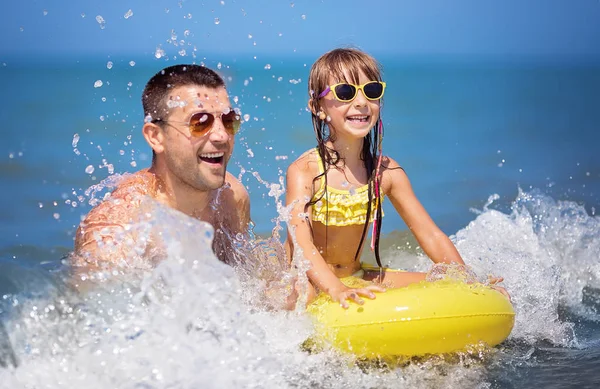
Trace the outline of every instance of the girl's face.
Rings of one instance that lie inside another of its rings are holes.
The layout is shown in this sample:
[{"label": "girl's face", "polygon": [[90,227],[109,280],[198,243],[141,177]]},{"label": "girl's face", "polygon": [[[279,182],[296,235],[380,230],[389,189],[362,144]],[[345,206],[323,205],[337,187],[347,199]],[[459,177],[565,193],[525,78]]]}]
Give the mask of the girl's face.
[{"label": "girl's face", "polygon": [[[336,99],[332,90],[325,96],[320,99],[321,108],[330,119],[328,123],[330,130],[336,139],[345,138],[352,138],[361,139],[365,137],[374,126],[379,117],[380,109],[380,100],[370,100],[366,98],[362,90],[357,90],[356,96],[353,101],[343,102]],[[345,80],[333,79],[329,79],[329,85],[334,85],[340,83],[352,83],[345,81],[351,79],[346,71],[345,74]],[[366,77],[364,73],[360,71],[358,85],[363,85],[368,82],[377,80],[372,80]]]}]

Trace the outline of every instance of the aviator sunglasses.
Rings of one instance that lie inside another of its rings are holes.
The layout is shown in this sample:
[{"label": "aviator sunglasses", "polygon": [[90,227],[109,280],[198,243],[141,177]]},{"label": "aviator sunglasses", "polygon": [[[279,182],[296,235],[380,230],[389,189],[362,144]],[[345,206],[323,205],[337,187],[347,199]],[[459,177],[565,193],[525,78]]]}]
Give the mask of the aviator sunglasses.
[{"label": "aviator sunglasses", "polygon": [[371,100],[378,100],[382,98],[384,94],[386,83],[381,81],[371,81],[361,85],[357,85],[346,83],[340,83],[329,86],[322,92],[318,96],[319,99],[325,96],[331,91],[336,99],[341,102],[349,102],[355,99],[359,90],[362,90],[366,99]]},{"label": "aviator sunglasses", "polygon": [[171,121],[156,119],[152,120],[152,122],[161,122],[169,124],[176,123],[188,125],[191,136],[198,138],[207,135],[210,131],[217,117],[219,117],[222,122],[225,129],[230,135],[235,135],[239,130],[241,122],[240,114],[239,114],[234,110],[230,110],[229,112],[216,114],[205,112],[199,112],[195,113],[190,117],[189,122]]}]

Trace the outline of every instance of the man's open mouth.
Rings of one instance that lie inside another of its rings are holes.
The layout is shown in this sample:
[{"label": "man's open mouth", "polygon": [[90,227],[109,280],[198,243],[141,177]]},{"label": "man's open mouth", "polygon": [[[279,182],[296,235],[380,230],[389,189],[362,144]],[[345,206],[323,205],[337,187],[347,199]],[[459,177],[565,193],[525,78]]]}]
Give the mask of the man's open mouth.
[{"label": "man's open mouth", "polygon": [[199,159],[203,162],[205,162],[215,164],[222,164],[224,160],[224,154],[223,152],[220,152],[216,153],[207,153],[201,154],[199,155]]}]

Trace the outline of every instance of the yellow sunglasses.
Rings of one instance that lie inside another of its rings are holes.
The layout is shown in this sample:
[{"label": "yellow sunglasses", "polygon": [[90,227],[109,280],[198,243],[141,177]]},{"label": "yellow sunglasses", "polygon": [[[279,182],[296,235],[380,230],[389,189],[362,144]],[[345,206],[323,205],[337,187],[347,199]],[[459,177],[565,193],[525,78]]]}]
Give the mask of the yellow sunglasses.
[{"label": "yellow sunglasses", "polygon": [[329,86],[322,92],[318,96],[319,99],[325,96],[331,91],[336,99],[342,102],[349,102],[355,99],[360,89],[367,100],[378,100],[382,98],[384,94],[386,83],[381,81],[371,81],[361,85],[357,85],[346,83],[340,83]]}]

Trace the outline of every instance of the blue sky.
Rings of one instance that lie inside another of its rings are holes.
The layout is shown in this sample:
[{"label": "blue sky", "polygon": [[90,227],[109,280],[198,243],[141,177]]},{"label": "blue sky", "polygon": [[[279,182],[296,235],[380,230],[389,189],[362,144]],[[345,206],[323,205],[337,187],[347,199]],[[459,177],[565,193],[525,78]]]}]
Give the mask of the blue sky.
[{"label": "blue sky", "polygon": [[0,26],[1,59],[13,53],[62,56],[66,54],[111,56],[128,55],[154,56],[158,47],[167,56],[177,56],[183,48],[188,56],[195,49],[201,57],[207,54],[242,53],[250,57],[264,55],[292,56],[297,55],[316,55],[338,46],[351,45],[360,47],[374,54],[407,55],[469,54],[484,55],[600,56],[600,0],[346,0],[173,0],[157,1],[143,0],[103,1],[57,0],[51,1],[21,0],[13,1]]}]

